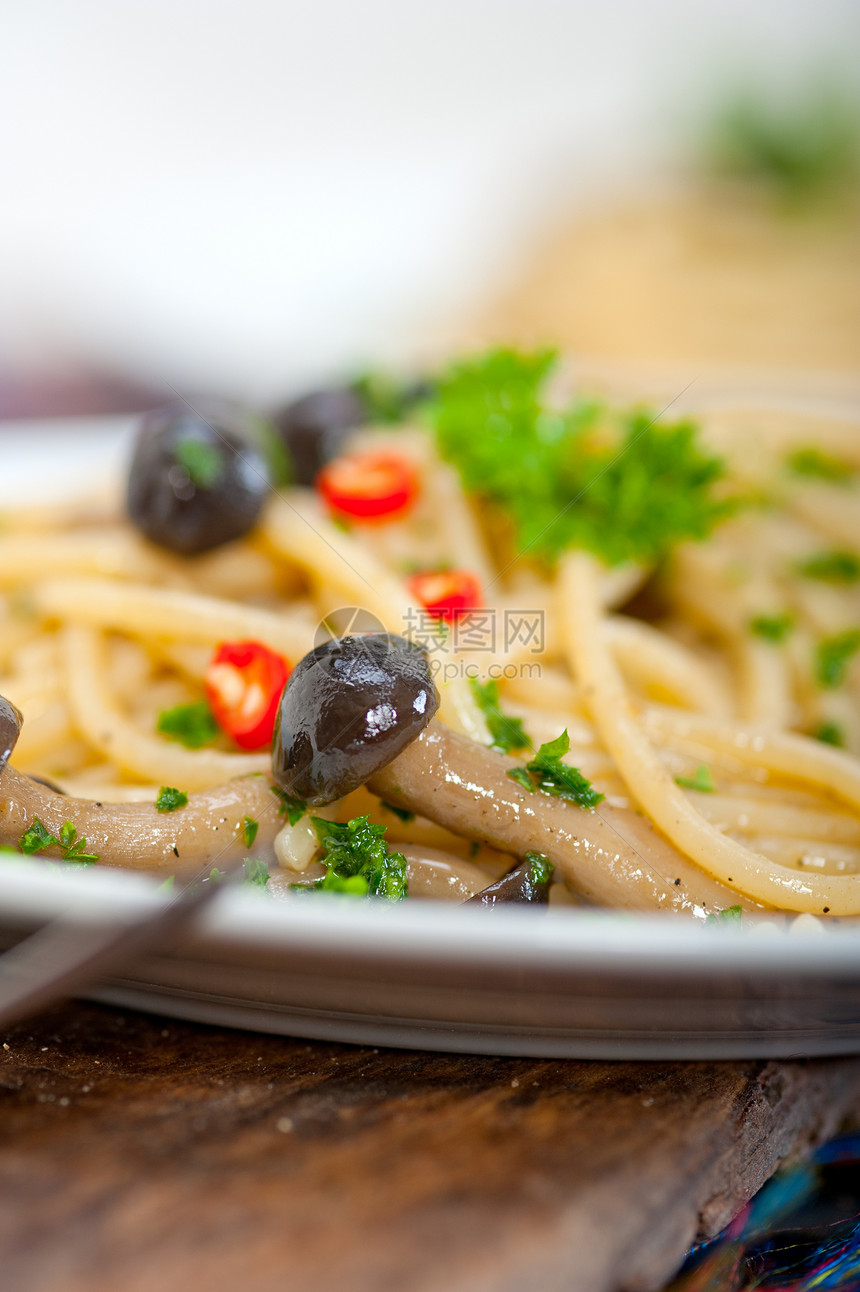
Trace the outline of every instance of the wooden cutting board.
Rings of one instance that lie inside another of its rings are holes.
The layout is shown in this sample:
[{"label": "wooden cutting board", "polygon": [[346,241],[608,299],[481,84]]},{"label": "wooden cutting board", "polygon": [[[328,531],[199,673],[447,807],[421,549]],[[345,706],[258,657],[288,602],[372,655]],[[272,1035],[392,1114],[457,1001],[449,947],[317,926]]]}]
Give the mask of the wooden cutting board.
[{"label": "wooden cutting board", "polygon": [[7,1034],[0,1056],[0,1284],[5,1292],[379,1292],[639,1292],[663,1286],[696,1236],[716,1232],[781,1162],[831,1134],[846,1117],[860,1117],[860,1059],[825,1061],[631,1064],[455,1056],[310,1043],[177,1023],[91,1005],[71,1004]]}]

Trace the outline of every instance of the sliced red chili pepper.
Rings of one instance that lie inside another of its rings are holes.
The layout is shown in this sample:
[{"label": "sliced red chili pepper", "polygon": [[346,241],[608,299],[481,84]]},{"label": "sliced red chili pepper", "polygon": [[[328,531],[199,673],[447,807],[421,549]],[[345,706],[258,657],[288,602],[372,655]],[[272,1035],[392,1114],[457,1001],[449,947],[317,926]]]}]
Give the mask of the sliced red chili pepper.
[{"label": "sliced red chili pepper", "polygon": [[479,581],[472,573],[462,570],[445,570],[415,574],[410,579],[408,585],[411,593],[430,614],[447,622],[451,622],[482,604],[482,596]]},{"label": "sliced red chili pepper", "polygon": [[412,505],[419,491],[417,476],[411,463],[403,456],[385,451],[359,454],[347,454],[335,459],[322,468],[315,479],[316,487],[332,511],[341,516],[362,520],[391,519],[407,510]]},{"label": "sliced red chili pepper", "polygon": [[214,716],[220,727],[243,749],[258,749],[271,744],[279,700],[291,669],[284,658],[257,641],[219,643],[206,670],[204,678],[205,691]]}]

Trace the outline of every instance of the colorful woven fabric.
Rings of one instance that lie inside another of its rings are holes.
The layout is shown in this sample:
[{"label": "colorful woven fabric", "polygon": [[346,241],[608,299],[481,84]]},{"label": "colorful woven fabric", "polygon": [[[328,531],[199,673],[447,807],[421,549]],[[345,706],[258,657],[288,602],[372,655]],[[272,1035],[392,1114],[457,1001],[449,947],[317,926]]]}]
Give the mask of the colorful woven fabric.
[{"label": "colorful woven fabric", "polygon": [[822,1147],[807,1161],[774,1177],[717,1238],[692,1250],[682,1270],[667,1292],[854,1292],[860,1292],[860,1134],[842,1136]]}]

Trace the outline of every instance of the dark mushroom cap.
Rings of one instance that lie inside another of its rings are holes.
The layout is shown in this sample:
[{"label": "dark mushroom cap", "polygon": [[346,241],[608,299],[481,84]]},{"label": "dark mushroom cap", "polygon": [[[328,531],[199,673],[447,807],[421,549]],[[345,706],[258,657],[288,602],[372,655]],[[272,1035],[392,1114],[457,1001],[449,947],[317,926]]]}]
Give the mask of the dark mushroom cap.
[{"label": "dark mushroom cap", "polygon": [[321,389],[311,392],[274,412],[272,422],[291,458],[294,480],[297,484],[310,485],[321,468],[329,461],[340,454],[347,435],[367,421],[367,411],[363,400],[352,388],[344,386]]},{"label": "dark mushroom cap", "polygon": [[391,761],[428,725],[440,703],[423,650],[401,637],[382,633],[332,639],[310,651],[293,670],[280,702],[272,750],[272,774],[275,782],[291,795],[316,806],[338,799],[360,786]]},{"label": "dark mushroom cap", "polygon": [[22,714],[13,704],[4,697],[0,696],[0,772],[4,768],[18,740],[23,722]]},{"label": "dark mushroom cap", "polygon": [[269,470],[264,456],[255,443],[254,425],[249,416],[224,406],[204,407],[199,411],[182,403],[148,413],[141,421],[130,466],[127,490],[127,506],[130,519],[149,540],[181,555],[190,556],[208,551],[247,533],[257,521],[269,489]]},{"label": "dark mushroom cap", "polygon": [[548,904],[554,866],[544,854],[530,850],[516,867],[483,890],[467,900],[465,904],[478,904],[489,907],[509,903],[531,903]]}]

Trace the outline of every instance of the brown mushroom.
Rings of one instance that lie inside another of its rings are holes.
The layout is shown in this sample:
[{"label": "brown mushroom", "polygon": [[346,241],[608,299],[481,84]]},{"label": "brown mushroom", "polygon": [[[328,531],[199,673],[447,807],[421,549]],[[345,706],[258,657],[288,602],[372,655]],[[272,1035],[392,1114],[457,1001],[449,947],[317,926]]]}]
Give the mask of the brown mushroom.
[{"label": "brown mushroom", "polygon": [[738,894],[717,882],[682,855],[638,812],[604,803],[590,811],[542,792],[530,793],[506,775],[516,761],[467,739],[434,720],[395,760],[371,777],[367,788],[393,805],[423,815],[466,837],[522,857],[529,852],[544,853],[560,871],[568,887],[587,903],[632,910],[666,910],[698,916],[738,903]]}]

